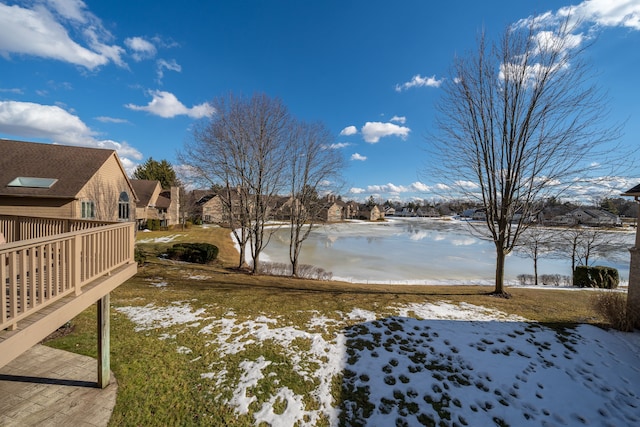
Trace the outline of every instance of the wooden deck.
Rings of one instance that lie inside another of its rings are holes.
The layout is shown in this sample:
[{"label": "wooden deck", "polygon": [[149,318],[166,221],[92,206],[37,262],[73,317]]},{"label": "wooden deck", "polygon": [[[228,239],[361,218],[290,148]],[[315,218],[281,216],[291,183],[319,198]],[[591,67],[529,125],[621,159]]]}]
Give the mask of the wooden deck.
[{"label": "wooden deck", "polygon": [[0,217],[0,230],[9,242],[0,245],[0,367],[4,366],[91,305],[99,301],[108,301],[109,292],[137,273],[137,266],[134,260],[134,223],[111,223],[71,220],[16,217]]}]

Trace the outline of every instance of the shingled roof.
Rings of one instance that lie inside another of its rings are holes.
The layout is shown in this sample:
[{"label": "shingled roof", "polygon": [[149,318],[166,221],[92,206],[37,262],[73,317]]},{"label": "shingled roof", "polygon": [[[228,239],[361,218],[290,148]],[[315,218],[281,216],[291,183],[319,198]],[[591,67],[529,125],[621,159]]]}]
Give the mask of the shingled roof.
[{"label": "shingled roof", "polygon": [[639,197],[640,195],[640,184],[626,191],[626,192],[620,195],[624,196],[632,196]]},{"label": "shingled roof", "polygon": [[137,207],[144,207],[149,206],[151,202],[151,198],[159,182],[155,180],[146,180],[130,179],[131,183],[138,198]]},{"label": "shingled roof", "polygon": [[[91,178],[100,168],[115,152],[114,150],[81,147],[28,142],[0,139],[0,196],[63,198],[74,198]],[[39,178],[46,178],[58,180],[48,188],[18,187],[7,185],[18,177]]]}]

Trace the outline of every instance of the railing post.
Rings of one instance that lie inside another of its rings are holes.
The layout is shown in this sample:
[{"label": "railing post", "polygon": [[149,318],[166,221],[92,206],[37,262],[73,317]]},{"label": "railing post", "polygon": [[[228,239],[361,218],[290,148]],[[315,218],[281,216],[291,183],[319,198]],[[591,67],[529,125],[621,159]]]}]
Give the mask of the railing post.
[{"label": "railing post", "polygon": [[107,294],[96,302],[97,308],[98,362],[98,387],[103,389],[109,385],[110,381],[110,294]]},{"label": "railing post", "polygon": [[135,262],[135,241],[136,227],[136,223],[134,222],[130,224],[129,231],[129,241],[127,247],[129,258],[129,263],[131,263]]},{"label": "railing post", "polygon": [[81,270],[83,267],[81,256],[82,257],[82,235],[76,235],[73,239],[72,255],[71,253],[73,261],[71,266],[72,268],[71,275],[72,281],[72,285],[75,289],[75,296],[82,294],[81,285],[82,281]]}]

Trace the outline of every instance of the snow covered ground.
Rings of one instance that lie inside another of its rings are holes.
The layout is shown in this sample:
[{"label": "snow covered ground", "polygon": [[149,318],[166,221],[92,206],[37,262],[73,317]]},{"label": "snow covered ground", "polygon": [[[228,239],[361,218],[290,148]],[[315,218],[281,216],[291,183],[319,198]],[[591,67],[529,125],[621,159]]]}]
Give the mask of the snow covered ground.
[{"label": "snow covered ground", "polygon": [[[371,311],[355,309],[350,312],[306,313],[311,320],[302,328],[280,319],[257,315],[252,319],[240,319],[233,311],[215,319],[205,308],[195,308],[183,301],[163,307],[153,305],[120,307],[115,309],[130,318],[139,333],[157,332],[160,339],[175,340],[175,327],[196,331],[206,340],[205,351],[216,352],[222,362],[199,374],[217,401],[223,394],[230,397],[225,402],[239,414],[248,413],[250,406],[259,401],[259,409],[253,413],[256,425],[265,422],[273,426],[313,425],[321,418],[336,426],[341,419],[349,425],[384,426],[454,425],[463,426],[509,425],[514,426],[640,426],[640,334],[609,331],[586,325],[560,331],[496,311],[468,304],[430,303],[385,307],[384,312],[396,314],[382,317]],[[267,344],[277,348],[299,375],[313,382],[315,390],[308,396],[298,395],[273,372],[273,365],[283,363],[261,355],[253,358],[233,357],[244,354],[246,347]],[[332,398],[332,380],[342,378],[343,398],[337,403]],[[197,361],[203,356],[176,342],[176,351]],[[275,395],[257,398],[264,381],[274,385]],[[357,405],[348,399],[353,395],[366,396],[368,405]],[[239,381],[229,381],[229,374],[241,371]],[[283,402],[287,403],[285,410],[273,410]]]}]

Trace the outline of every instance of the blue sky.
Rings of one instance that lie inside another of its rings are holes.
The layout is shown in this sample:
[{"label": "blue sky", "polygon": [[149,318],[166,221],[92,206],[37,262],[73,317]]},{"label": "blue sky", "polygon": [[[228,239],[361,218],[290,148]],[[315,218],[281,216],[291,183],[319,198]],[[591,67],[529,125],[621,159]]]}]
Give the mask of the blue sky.
[{"label": "blue sky", "polygon": [[[637,147],[640,130],[640,0],[534,1],[369,1],[161,1],[127,1],[34,0],[28,1],[0,1],[0,138],[115,148],[129,172],[149,157],[176,162],[176,155],[190,135],[193,124],[214,114],[209,101],[229,93],[250,95],[257,91],[282,99],[293,115],[307,121],[322,121],[336,134],[336,147],[346,158],[344,198],[364,200],[371,195],[381,199],[433,198],[439,182],[426,171],[428,134],[434,131],[434,104],[439,98],[439,86],[446,77],[453,57],[474,49],[478,32],[483,28],[491,35],[500,35],[507,25],[540,14],[552,18],[567,12],[569,7],[582,18],[584,35],[596,31],[599,37],[587,53],[601,87],[610,95],[611,121],[626,123],[621,143],[627,147]],[[606,187],[581,189],[586,194],[604,191],[616,195],[640,182],[638,165],[625,177],[615,177]]]}]

